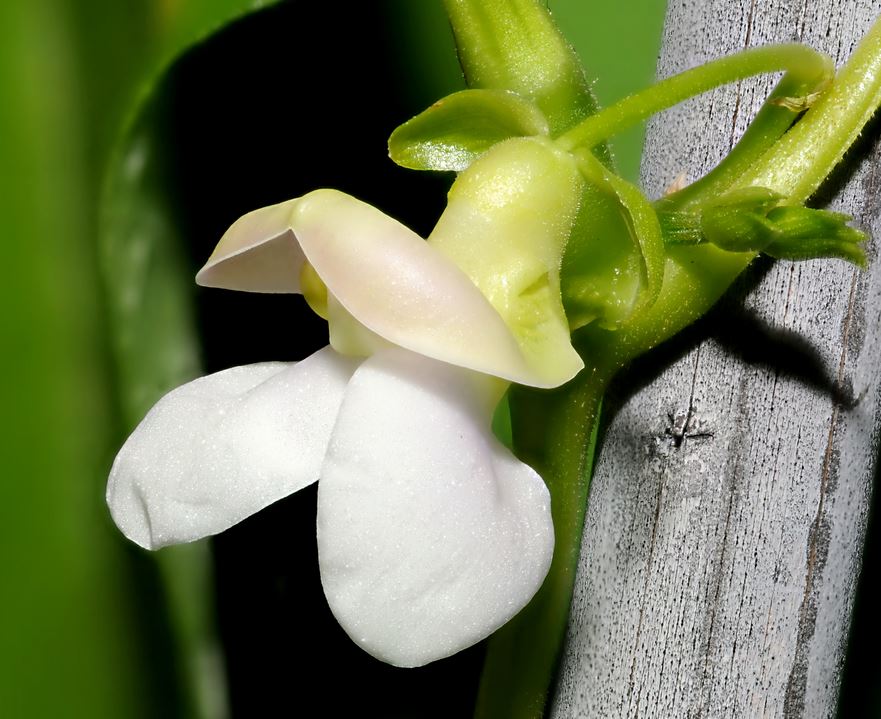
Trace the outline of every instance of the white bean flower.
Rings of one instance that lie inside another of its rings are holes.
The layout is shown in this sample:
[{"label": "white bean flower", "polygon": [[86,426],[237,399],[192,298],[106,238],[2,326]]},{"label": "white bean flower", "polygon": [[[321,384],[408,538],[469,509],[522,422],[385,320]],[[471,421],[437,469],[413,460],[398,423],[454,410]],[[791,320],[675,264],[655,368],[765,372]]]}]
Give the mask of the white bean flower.
[{"label": "white bean flower", "polygon": [[397,666],[418,666],[456,652],[484,638],[514,616],[538,590],[551,562],[554,538],[548,491],[540,477],[492,436],[492,413],[509,382],[549,388],[570,380],[583,365],[571,344],[559,294],[559,262],[580,195],[578,174],[570,159],[543,140],[519,139],[502,143],[461,174],[451,190],[449,205],[428,242],[377,209],[337,191],[323,190],[245,215],[230,228],[197,278],[202,285],[257,292],[301,292],[329,322],[331,344],[300,363],[267,363],[236,367],[191,382],[162,397],[125,443],[112,466],[106,497],[114,520],[129,539],[150,550],[215,534],[288,495],[318,480],[318,546],[322,585],[333,613],[350,637],[373,656]]}]

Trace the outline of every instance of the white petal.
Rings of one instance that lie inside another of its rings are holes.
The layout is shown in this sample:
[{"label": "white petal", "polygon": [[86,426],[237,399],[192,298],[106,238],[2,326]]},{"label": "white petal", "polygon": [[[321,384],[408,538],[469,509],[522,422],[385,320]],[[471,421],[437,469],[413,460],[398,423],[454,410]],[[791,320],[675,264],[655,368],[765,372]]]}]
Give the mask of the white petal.
[{"label": "white petal", "polygon": [[155,405],[122,447],[111,469],[106,499],[116,523],[128,538],[149,550],[218,533],[271,503],[316,481],[345,387],[357,364],[326,347],[298,364],[266,363],[228,369],[196,380],[170,392]]},{"label": "white petal", "polygon": [[539,475],[515,458],[490,433],[488,407],[484,401],[485,377],[394,348],[366,360],[350,380],[324,463],[319,484],[318,540],[322,582],[333,613],[352,639],[375,657],[398,666],[417,666],[452,654],[479,641],[513,617],[537,591],[549,567],[554,543],[549,494]]},{"label": "white petal", "polygon": [[300,246],[290,226],[290,218],[298,200],[290,200],[285,202],[253,211],[243,216],[232,225],[223,236],[206,264],[196,276],[197,283],[203,286],[245,291],[269,293],[300,293],[300,273],[304,259]]}]

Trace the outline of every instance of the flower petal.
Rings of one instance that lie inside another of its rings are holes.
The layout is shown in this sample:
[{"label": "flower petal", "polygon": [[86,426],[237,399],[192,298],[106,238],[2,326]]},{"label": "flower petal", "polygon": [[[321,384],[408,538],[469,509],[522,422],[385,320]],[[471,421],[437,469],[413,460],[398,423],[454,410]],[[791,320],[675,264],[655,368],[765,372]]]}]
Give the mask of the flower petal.
[{"label": "flower petal", "polygon": [[232,225],[223,236],[206,264],[196,276],[197,283],[203,286],[244,291],[268,293],[300,293],[300,274],[304,259],[299,243],[291,229],[290,217],[298,201],[295,199],[253,211],[243,216]]},{"label": "flower petal", "polygon": [[460,268],[406,227],[371,206],[341,192],[320,189],[301,198],[292,215],[292,226],[307,258],[335,298],[359,322],[389,342],[429,357],[526,385],[551,388],[571,379],[584,365],[571,347],[562,362],[532,362],[533,350],[525,353],[500,314]]},{"label": "flower petal", "polygon": [[345,387],[358,362],[338,356],[329,346],[297,364],[265,363],[233,368],[195,380],[169,393],[154,406],[122,447],[111,469],[106,499],[115,522],[129,539],[148,549],[193,540],[220,532],[271,503],[316,481]]},{"label": "flower petal", "polygon": [[[335,299],[357,322],[389,342],[437,359],[530,386],[555,387],[571,379],[584,365],[568,343],[551,347],[553,352],[536,352],[536,340],[520,330],[513,332],[504,318],[458,266],[406,227],[375,208],[341,192],[327,189],[314,191],[302,197],[248,213],[230,227],[197,277],[199,285],[257,292],[300,292],[300,274],[306,257]],[[348,352],[346,339],[358,334],[348,322],[337,328],[331,327],[331,342],[339,351]]]},{"label": "flower petal", "polygon": [[363,362],[350,381],[324,462],[319,485],[318,542],[322,581],[332,611],[352,639],[375,657],[398,666],[417,666],[452,654],[479,641],[513,617],[537,591],[549,567],[554,543],[549,494],[539,475],[516,459],[489,432],[491,406],[485,377],[398,349],[386,350]]}]

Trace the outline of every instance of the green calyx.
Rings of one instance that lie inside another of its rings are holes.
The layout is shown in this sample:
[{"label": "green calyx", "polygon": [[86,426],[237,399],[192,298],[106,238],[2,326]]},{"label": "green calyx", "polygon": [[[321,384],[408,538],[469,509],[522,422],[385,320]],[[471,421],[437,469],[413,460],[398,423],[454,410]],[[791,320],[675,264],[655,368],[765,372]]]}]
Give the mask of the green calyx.
[{"label": "green calyx", "polygon": [[860,266],[865,265],[865,256],[861,245],[866,239],[865,234],[847,224],[852,218],[844,214],[794,205],[781,204],[784,198],[766,188],[749,187],[731,192],[688,211],[658,212],[667,245],[687,246],[708,242],[726,251],[740,253],[744,252],[761,253],[778,259],[803,260],[831,257],[848,260]]},{"label": "green calyx", "polygon": [[864,233],[848,225],[852,218],[845,214],[797,206],[781,206],[771,211],[766,219],[774,230],[773,238],[758,251],[777,259],[802,260],[825,258],[839,258],[865,268],[866,258],[862,244],[868,239]]},{"label": "green calyx", "polygon": [[563,302],[573,331],[593,322],[602,327],[614,330],[644,309],[652,305],[659,295],[663,278],[665,258],[662,229],[652,204],[638,188],[608,169],[592,153],[581,151],[575,153],[580,171],[586,181],[580,213],[563,258],[562,275]]}]

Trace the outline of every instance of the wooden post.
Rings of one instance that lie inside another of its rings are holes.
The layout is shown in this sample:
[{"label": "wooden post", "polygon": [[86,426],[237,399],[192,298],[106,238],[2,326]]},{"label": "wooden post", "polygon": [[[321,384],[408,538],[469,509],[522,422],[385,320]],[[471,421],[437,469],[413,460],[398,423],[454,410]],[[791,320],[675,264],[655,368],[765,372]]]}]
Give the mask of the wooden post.
[{"label": "wooden post", "polygon": [[[834,259],[800,263],[759,261],[708,318],[666,347],[660,348],[617,382],[606,408],[614,415],[605,434],[590,495],[579,574],[552,716],[557,718],[834,717],[862,551],[881,423],[881,264],[876,257],[881,237],[881,146],[876,125],[865,133],[859,152],[864,159],[835,178],[819,203],[850,214],[872,236],[866,272]],[[880,0],[670,0],[658,75],[662,77],[745,47],[799,40],[828,53],[841,64],[881,10]],[[650,127],[643,169],[643,186],[656,198],[683,172],[692,181],[718,163],[745,128],[777,78],[765,78],[716,91],[658,117]]]}]

